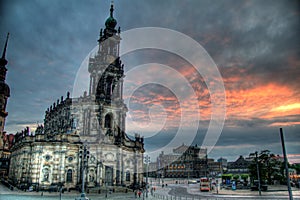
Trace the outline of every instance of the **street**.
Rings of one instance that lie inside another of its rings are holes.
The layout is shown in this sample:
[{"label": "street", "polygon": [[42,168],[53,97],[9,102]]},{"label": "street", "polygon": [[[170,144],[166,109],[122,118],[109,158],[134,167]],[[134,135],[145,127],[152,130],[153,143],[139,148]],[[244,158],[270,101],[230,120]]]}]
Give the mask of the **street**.
[{"label": "street", "polygon": [[[287,191],[271,191],[263,193],[262,196],[258,196],[257,191],[246,191],[238,190],[240,191],[223,190],[219,191],[219,195],[214,192],[200,192],[197,184],[181,184],[179,185],[171,184],[167,187],[162,188],[160,187],[155,187],[157,188],[152,197],[151,193],[147,199],[144,195],[144,199],[152,200],[157,199],[163,199],[172,200],[177,199],[194,200],[207,199],[211,200],[213,199],[217,200],[240,199],[265,199],[263,200],[272,199],[288,199]],[[51,192],[53,193],[45,192],[26,192],[20,191],[16,189],[13,192],[6,187],[0,184],[0,200],[34,200],[39,199],[60,200],[59,193]],[[106,199],[110,200],[125,199],[143,199],[143,195],[139,198],[135,197],[133,192],[128,193],[116,193],[108,194],[108,198],[105,198],[105,194],[87,194],[87,197],[91,200],[95,200]],[[62,200],[75,200],[75,198],[80,196],[80,194],[76,192],[64,192],[61,197]],[[293,194],[294,199],[300,199],[300,192],[298,188]]]}]

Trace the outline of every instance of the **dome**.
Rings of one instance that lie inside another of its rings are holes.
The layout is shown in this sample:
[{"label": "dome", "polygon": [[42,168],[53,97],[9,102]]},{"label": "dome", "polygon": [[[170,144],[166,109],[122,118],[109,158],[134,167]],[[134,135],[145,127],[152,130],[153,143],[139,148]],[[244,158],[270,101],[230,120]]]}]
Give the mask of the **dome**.
[{"label": "dome", "polygon": [[110,13],[110,17],[106,20],[105,24],[106,28],[114,29],[116,27],[117,23],[117,22],[113,17],[113,10],[114,12],[113,4],[111,4]]},{"label": "dome", "polygon": [[5,94],[3,95],[9,97],[10,95],[10,90],[9,86],[5,83],[4,82],[0,82],[0,94]]},{"label": "dome", "polygon": [[116,27],[117,23],[117,21],[111,16],[106,20],[105,24],[106,28],[109,28],[114,29]]}]

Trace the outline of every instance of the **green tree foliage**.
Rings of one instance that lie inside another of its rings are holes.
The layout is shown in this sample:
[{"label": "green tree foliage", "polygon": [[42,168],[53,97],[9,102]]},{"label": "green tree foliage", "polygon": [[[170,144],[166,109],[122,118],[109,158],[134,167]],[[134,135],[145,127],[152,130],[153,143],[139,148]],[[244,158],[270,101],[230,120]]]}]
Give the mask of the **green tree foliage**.
[{"label": "green tree foliage", "polygon": [[223,174],[222,177],[222,179],[228,180],[232,180],[231,179],[233,175],[231,174]]},{"label": "green tree foliage", "polygon": [[234,175],[233,178],[234,180],[238,180],[240,176],[238,175]]},{"label": "green tree foliage", "polygon": [[248,174],[241,174],[241,179],[243,179],[244,181],[248,181],[247,180],[249,176]]},{"label": "green tree foliage", "polygon": [[[257,162],[258,162],[260,178],[261,182],[267,181],[269,185],[270,184],[274,181],[272,180],[277,180],[282,181],[283,179],[283,163],[281,159],[277,156],[272,153],[268,150],[264,150],[257,154]],[[258,180],[257,173],[256,158],[255,154],[251,153],[250,156],[252,159],[252,161],[249,167],[250,176],[252,180]]]},{"label": "green tree foliage", "polygon": [[292,168],[296,170],[297,174],[300,174],[300,164],[294,164],[289,167]]}]

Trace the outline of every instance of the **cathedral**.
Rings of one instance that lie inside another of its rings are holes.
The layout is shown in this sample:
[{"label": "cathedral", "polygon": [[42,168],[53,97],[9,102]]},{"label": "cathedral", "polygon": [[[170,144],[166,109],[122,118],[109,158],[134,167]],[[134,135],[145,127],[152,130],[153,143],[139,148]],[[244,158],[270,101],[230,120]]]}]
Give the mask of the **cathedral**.
[{"label": "cathedral", "polygon": [[[127,108],[123,99],[123,89],[124,67],[119,56],[121,33],[120,27],[116,28],[117,22],[113,16],[114,8],[111,4],[110,15],[105,23],[105,28],[100,30],[100,37],[98,41],[98,50],[95,56],[89,58],[88,69],[90,76],[89,91],[84,92],[82,96],[71,98],[69,91],[64,99],[63,96],[50,106],[45,112],[44,124],[39,126],[33,134],[28,127],[15,135],[11,149],[11,162],[8,176],[13,185],[26,189],[31,185],[38,189],[48,189],[56,185],[63,184],[65,189],[74,189],[82,187],[91,188],[98,188],[112,186],[133,186],[137,187],[143,183],[143,163],[144,143],[143,137],[138,134],[130,138],[125,131],[125,124]],[[8,91],[6,97],[10,96]]]}]

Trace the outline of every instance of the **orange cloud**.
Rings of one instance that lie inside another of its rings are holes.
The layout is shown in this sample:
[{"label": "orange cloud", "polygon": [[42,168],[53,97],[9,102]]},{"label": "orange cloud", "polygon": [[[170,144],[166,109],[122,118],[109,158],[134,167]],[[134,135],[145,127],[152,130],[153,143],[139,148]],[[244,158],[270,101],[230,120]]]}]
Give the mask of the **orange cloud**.
[{"label": "orange cloud", "polygon": [[[296,116],[300,114],[300,94],[293,88],[270,81],[265,81],[264,77],[247,73],[247,68],[237,67],[220,68],[225,87],[226,97],[226,117],[233,125],[235,120],[246,120],[259,119],[270,124],[263,124],[270,126],[288,126],[300,124],[300,120],[295,117],[291,118],[290,116]],[[167,115],[167,118],[170,123],[168,125],[175,127],[180,119],[183,109],[188,111],[184,117],[189,118],[192,123],[197,119],[197,110],[200,115],[200,120],[210,120],[212,112],[210,94],[204,81],[200,74],[192,67],[183,63],[179,64],[174,63],[176,70],[189,81],[198,99],[198,104],[192,104],[193,96],[188,96],[180,103],[176,96],[167,92],[163,92],[154,90],[142,90],[139,95],[133,95],[130,102],[146,106],[155,105],[162,105]],[[136,116],[134,117],[144,120],[150,120],[143,115],[148,115],[144,107],[143,112],[133,112]],[[177,80],[172,73],[167,77],[173,86],[177,87],[176,82]],[[156,70],[155,64],[147,70]],[[290,62],[296,62],[294,59],[290,58]],[[175,123],[171,123],[172,119]]]},{"label": "orange cloud", "polygon": [[[281,86],[273,83],[259,86],[250,89],[236,90],[226,90],[227,98],[227,114],[228,118],[233,117],[250,118],[248,119],[255,118],[265,119],[269,120],[277,118],[283,118],[291,115],[295,115],[300,114],[300,103],[298,103],[299,96],[296,95],[293,90],[285,86]],[[275,122],[269,125],[271,126],[286,125],[294,125],[300,123],[300,118],[298,122]]]}]

